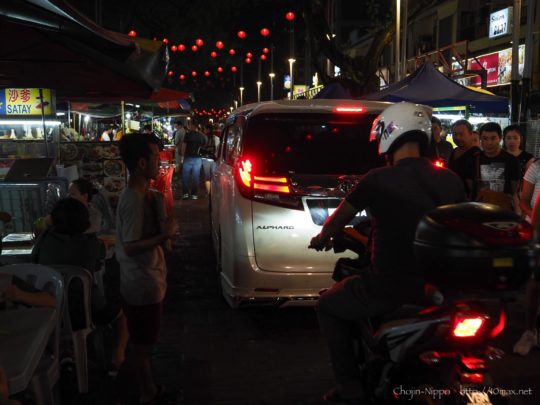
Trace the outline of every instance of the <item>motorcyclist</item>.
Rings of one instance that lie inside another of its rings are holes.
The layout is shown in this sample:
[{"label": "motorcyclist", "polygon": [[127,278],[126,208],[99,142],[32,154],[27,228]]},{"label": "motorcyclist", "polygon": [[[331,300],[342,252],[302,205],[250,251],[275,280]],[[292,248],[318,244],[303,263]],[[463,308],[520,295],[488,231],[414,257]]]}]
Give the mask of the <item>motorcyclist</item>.
[{"label": "motorcyclist", "polygon": [[465,190],[459,177],[449,170],[434,166],[425,157],[431,137],[431,121],[426,107],[404,102],[387,107],[374,121],[369,139],[378,141],[379,154],[385,154],[389,165],[369,171],[327,220],[319,234],[312,238],[310,247],[319,250],[330,248],[332,238],[362,210],[368,209],[372,218],[371,266],[360,276],[351,276],[336,284],[322,295],[316,307],[322,332],[327,341],[334,372],[338,385],[324,396],[324,400],[335,401],[361,400],[363,396],[360,371],[354,354],[353,337],[351,333],[351,321],[378,316],[391,311],[405,303],[420,303],[424,296],[424,283],[415,264],[413,249],[413,242],[416,226],[423,215],[437,206],[465,201]]}]

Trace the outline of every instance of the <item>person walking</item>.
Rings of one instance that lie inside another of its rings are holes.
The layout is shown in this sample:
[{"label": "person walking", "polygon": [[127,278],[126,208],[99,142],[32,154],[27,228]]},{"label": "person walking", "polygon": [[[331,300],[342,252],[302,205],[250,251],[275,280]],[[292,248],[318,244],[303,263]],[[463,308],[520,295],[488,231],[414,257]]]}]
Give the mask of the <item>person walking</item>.
[{"label": "person walking", "polygon": [[476,144],[476,140],[472,126],[467,120],[458,120],[452,124],[452,134],[453,140],[457,147],[451,152],[448,163],[448,168],[457,174],[461,179],[466,189],[467,196],[471,197],[471,191],[467,182],[466,178],[472,178],[474,167],[475,155],[481,150]]},{"label": "person walking", "polygon": [[518,159],[520,170],[520,178],[522,179],[526,171],[530,167],[534,160],[534,156],[528,152],[524,151],[522,148],[523,141],[523,137],[520,129],[518,125],[510,125],[505,127],[503,131],[503,144],[506,151],[514,156]]},{"label": "person walking", "polygon": [[173,133],[173,142],[175,146],[175,164],[176,162],[175,172],[178,173],[180,172],[182,166],[184,153],[184,140],[186,132],[185,131],[181,121],[177,120],[175,124],[175,130]]},{"label": "person walking", "polygon": [[435,157],[444,161],[445,165],[447,165],[449,161],[453,148],[452,144],[442,137],[442,126],[441,122],[438,118],[433,116],[431,119],[432,129],[433,144],[434,148],[434,152]]},{"label": "person walking", "polygon": [[173,217],[166,217],[164,204],[160,194],[149,190],[149,181],[158,177],[160,159],[159,140],[155,137],[138,133],[122,138],[119,145],[120,155],[129,173],[128,184],[120,196],[117,209],[117,227],[116,255],[120,266],[121,279],[120,288],[123,309],[126,317],[133,350],[126,360],[137,377],[132,386],[138,386],[140,391],[139,403],[144,404],[157,404],[166,396],[164,387],[155,384],[151,367],[151,356],[159,336],[163,302],[167,287],[166,276],[167,272],[163,247],[176,234],[176,223]]},{"label": "person walking", "polygon": [[[202,160],[200,154],[201,147],[206,144],[207,140],[206,136],[197,130],[197,124],[191,120],[188,126],[189,130],[185,136],[184,140],[185,146],[184,160],[182,170],[182,199],[188,199],[190,198],[196,200],[198,197],[197,192],[199,185],[200,177],[200,173],[202,165]],[[191,178],[191,185],[190,182],[190,176]]]},{"label": "person walking", "polygon": [[494,204],[507,209],[512,209],[518,213],[520,212],[518,194],[517,194],[520,177],[518,160],[512,155],[501,148],[502,131],[500,126],[496,123],[492,122],[488,122],[480,128],[480,137],[481,145],[483,150],[475,156],[473,168],[468,174],[467,182],[472,192],[472,200]]},{"label": "person walking", "polygon": [[207,138],[207,142],[201,149],[202,164],[202,168],[204,172],[205,180],[205,188],[208,197],[210,195],[211,185],[211,178],[214,168],[220,141],[218,136],[214,135],[214,127],[210,124],[206,124],[203,130]]}]

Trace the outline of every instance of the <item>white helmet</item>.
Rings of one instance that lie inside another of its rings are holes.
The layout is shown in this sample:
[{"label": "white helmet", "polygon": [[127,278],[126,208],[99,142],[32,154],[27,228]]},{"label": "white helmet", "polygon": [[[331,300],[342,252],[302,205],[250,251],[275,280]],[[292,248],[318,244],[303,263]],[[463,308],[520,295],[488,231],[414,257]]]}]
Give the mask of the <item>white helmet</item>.
[{"label": "white helmet", "polygon": [[387,108],[374,120],[371,131],[370,137],[370,141],[377,140],[379,148],[379,154],[391,153],[405,142],[414,141],[419,142],[421,154],[425,154],[431,139],[431,122],[429,112],[425,106],[406,102],[403,102],[392,105]]}]

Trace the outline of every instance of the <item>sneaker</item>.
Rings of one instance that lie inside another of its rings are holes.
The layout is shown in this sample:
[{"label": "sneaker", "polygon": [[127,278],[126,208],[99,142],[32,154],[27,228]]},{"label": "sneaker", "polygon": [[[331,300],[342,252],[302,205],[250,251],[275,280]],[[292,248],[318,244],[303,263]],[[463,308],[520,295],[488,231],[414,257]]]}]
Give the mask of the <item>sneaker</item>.
[{"label": "sneaker", "polygon": [[191,195],[191,199],[193,200],[197,200],[198,198],[198,196],[196,195]]},{"label": "sneaker", "polygon": [[526,330],[519,339],[516,343],[513,348],[513,352],[523,356],[526,356],[534,346],[538,345],[537,331]]},{"label": "sneaker", "polygon": [[182,199],[189,199],[189,194],[186,193],[182,195]]}]

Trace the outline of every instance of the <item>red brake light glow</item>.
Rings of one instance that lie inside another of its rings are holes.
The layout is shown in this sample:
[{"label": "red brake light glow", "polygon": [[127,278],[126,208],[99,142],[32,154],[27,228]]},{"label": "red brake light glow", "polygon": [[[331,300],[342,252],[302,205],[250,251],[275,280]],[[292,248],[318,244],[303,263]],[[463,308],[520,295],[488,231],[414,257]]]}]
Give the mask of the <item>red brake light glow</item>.
[{"label": "red brake light glow", "polygon": [[253,189],[258,190],[272,192],[290,194],[290,189],[287,183],[287,178],[283,177],[272,177],[254,176],[254,184]]},{"label": "red brake light glow", "polygon": [[438,167],[444,168],[445,166],[444,161],[442,160],[436,160],[435,162],[434,160],[434,165]]},{"label": "red brake light glow", "polygon": [[238,168],[239,174],[239,176],[243,184],[247,187],[251,187],[252,179],[251,173],[252,173],[253,168],[252,164],[249,159],[245,159],[245,160],[240,161],[240,164]]},{"label": "red brake light glow", "polygon": [[476,336],[478,332],[484,323],[484,319],[480,317],[475,317],[469,318],[456,316],[453,332],[453,336],[460,338],[472,337]]},{"label": "red brake light glow", "polygon": [[334,110],[334,112],[339,113],[360,113],[364,111],[365,110],[361,107],[336,107]]}]

